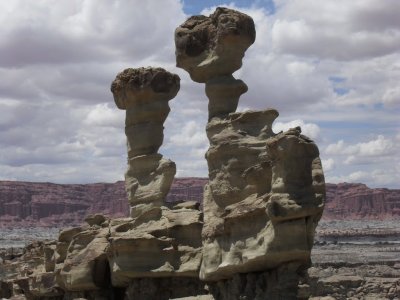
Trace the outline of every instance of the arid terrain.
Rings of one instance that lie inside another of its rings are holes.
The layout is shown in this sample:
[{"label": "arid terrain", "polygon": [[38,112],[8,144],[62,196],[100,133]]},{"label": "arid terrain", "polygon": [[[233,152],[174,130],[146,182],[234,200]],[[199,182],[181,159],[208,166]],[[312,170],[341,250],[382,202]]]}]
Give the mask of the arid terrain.
[{"label": "arid terrain", "polygon": [[[312,252],[312,266],[305,275],[299,286],[299,294],[305,297],[312,296],[317,297],[330,296],[334,299],[400,299],[400,229],[398,225],[398,220],[357,220],[353,221],[345,220],[321,220],[317,230],[316,238]],[[35,241],[48,241],[57,238],[60,228],[34,227],[32,228],[20,228],[8,229],[4,228],[0,230],[1,247],[0,252],[0,262],[11,261],[15,260],[26,251],[21,247]],[[0,281],[5,278],[6,272],[2,272],[0,263]]]},{"label": "arid terrain", "polygon": [[[400,190],[370,189],[362,184],[327,184],[327,200],[323,217],[318,226],[312,256],[312,266],[305,275],[298,292],[305,296],[332,296],[336,299],[400,299],[400,229],[399,225]],[[87,214],[102,212],[111,216],[127,216],[128,208],[123,182],[111,184],[65,185],[43,183],[9,182],[0,182],[0,261],[10,261],[23,253],[24,246],[35,241],[55,240],[61,228],[79,225]],[[193,200],[201,203],[203,187],[207,180],[203,178],[181,178],[175,180],[167,199],[171,203]]]},{"label": "arid terrain", "polygon": [[[66,184],[38,183],[11,181],[0,181],[0,228],[8,227],[12,228],[29,226],[52,227],[72,226],[81,224],[86,215],[96,213],[119,217],[128,215],[128,204],[123,182],[87,184]],[[326,205],[323,216],[323,220],[387,220],[400,218],[400,190],[383,188],[372,189],[363,184],[344,183],[332,184],[328,183]],[[194,201],[201,202],[203,197],[203,188],[207,181],[207,178],[176,178],[165,201],[169,202]]]}]

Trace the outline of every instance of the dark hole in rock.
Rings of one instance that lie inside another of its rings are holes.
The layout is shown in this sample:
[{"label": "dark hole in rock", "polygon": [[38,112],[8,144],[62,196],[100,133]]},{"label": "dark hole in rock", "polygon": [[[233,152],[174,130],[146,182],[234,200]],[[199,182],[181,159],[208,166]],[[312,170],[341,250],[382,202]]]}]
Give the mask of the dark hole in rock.
[{"label": "dark hole in rock", "polygon": [[101,288],[109,288],[111,285],[111,273],[109,264],[108,260],[103,257],[100,257],[94,261],[94,263],[93,274],[92,274],[95,285]]}]

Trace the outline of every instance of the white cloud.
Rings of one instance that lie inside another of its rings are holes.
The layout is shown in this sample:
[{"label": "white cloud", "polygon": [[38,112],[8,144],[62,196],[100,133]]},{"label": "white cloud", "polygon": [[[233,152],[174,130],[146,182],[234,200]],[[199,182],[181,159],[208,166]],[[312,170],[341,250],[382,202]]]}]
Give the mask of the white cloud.
[{"label": "white cloud", "polygon": [[347,145],[343,140],[338,141],[337,143],[331,144],[326,147],[325,153],[332,155],[347,155],[346,163],[352,163],[367,157],[387,156],[395,153],[399,149],[397,145],[391,140],[386,138],[382,135],[379,135],[377,138],[370,141]]},{"label": "white cloud", "polygon": [[115,104],[114,107],[109,107],[112,106],[108,103],[101,103],[103,104],[98,104],[93,108],[91,108],[84,122],[87,126],[91,126],[110,127],[122,128],[124,124],[125,115],[125,111],[117,110],[115,108]]},{"label": "white cloud", "polygon": [[[123,178],[126,161],[124,126],[124,112],[116,109],[109,87],[117,73],[128,67],[161,66],[181,76],[181,89],[177,97],[170,102],[171,111],[165,125],[165,140],[160,152],[177,163],[178,176],[207,176],[207,167],[204,156],[208,143],[205,133],[208,100],[204,92],[204,85],[192,82],[186,72],[175,67],[173,34],[175,29],[186,18],[181,6],[191,1],[165,0],[134,1],[78,0],[65,1],[47,0],[34,1],[23,0],[0,2],[0,21],[4,24],[0,38],[0,160],[1,178],[42,181],[74,182],[114,181]],[[386,0],[384,6],[380,1],[368,0],[302,0],[275,0],[276,11],[273,15],[250,0],[247,8],[240,9],[253,17],[257,30],[257,40],[246,52],[241,69],[233,75],[248,84],[249,91],[241,97],[240,108],[255,109],[276,108],[281,113],[274,126],[275,131],[301,126],[304,134],[315,140],[320,148],[327,180],[364,180],[370,184],[398,187],[398,152],[400,141],[398,134],[400,63],[400,27],[398,15],[400,2],[396,0]],[[204,12],[208,14],[214,9],[205,8]]]},{"label": "white cloud", "polygon": [[323,171],[326,172],[332,171],[335,167],[335,163],[334,159],[330,158],[326,159],[322,159],[322,161]]},{"label": "white cloud", "polygon": [[176,146],[190,146],[194,147],[203,146],[209,143],[205,133],[204,127],[199,126],[201,125],[194,121],[189,121],[182,127],[180,132],[175,134],[170,137],[169,142]]},{"label": "white cloud", "polygon": [[347,175],[332,176],[328,176],[327,179],[332,183],[349,182],[364,183],[368,186],[372,188],[383,187],[396,187],[400,179],[400,166],[398,163],[397,166],[393,166],[390,168],[384,169],[380,169],[369,171],[359,171],[353,172]]},{"label": "white cloud", "polygon": [[400,3],[395,0],[388,0],[384,4],[371,0],[359,0],[350,2],[345,0],[331,0],[319,1],[315,0],[295,1],[291,0],[281,6],[281,12],[274,25],[272,31],[273,42],[275,51],[292,54],[339,60],[345,60],[362,59],[390,54],[398,51],[400,44],[400,25],[396,16],[400,10]]},{"label": "white cloud", "polygon": [[388,106],[391,107],[396,106],[400,106],[400,87],[398,86],[386,90],[383,96],[383,103]]},{"label": "white cloud", "polygon": [[395,138],[389,139],[384,136],[380,135],[368,141],[355,143],[347,143],[342,140],[327,146],[323,154],[331,156],[335,159],[335,172],[329,172],[327,178],[328,182],[360,182],[365,183],[371,187],[380,187],[384,186],[391,187],[396,187],[400,178],[400,159],[398,155],[400,148],[400,139]]},{"label": "white cloud", "polygon": [[273,130],[274,132],[287,131],[288,129],[300,126],[302,130],[302,134],[303,134],[314,140],[318,140],[320,138],[320,134],[321,130],[317,124],[310,123],[306,123],[302,120],[292,120],[294,121],[286,122],[287,123],[281,122],[275,122],[273,125]]},{"label": "white cloud", "polygon": [[325,153],[328,154],[332,155],[335,154],[342,154],[345,147],[344,141],[342,140],[341,140],[336,143],[328,145],[325,150]]}]

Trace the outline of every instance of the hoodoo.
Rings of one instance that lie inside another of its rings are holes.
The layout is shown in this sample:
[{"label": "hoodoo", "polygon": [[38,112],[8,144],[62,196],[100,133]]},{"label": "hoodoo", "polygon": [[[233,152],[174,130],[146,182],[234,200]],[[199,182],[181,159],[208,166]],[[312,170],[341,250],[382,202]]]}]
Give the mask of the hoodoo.
[{"label": "hoodoo", "polygon": [[126,110],[125,133],[127,137],[128,169],[125,175],[125,184],[129,202],[131,206],[131,217],[136,216],[154,206],[161,207],[169,190],[176,172],[175,163],[163,157],[158,151],[163,141],[163,125],[170,111],[168,101],[174,98],[179,90],[180,84],[180,78],[176,75],[168,72],[161,68],[141,68],[135,69],[129,68],[118,74],[111,87],[115,102],[118,108]]},{"label": "hoodoo", "polygon": [[216,299],[297,299],[298,274],[309,266],[315,228],[322,214],[325,196],[325,185],[318,148],[313,141],[302,135],[299,127],[276,135],[272,130],[272,123],[279,113],[275,110],[236,112],[240,95],[248,90],[244,82],[233,77],[232,73],[241,67],[245,51],[255,41],[255,30],[253,20],[245,14],[226,8],[218,8],[210,17],[200,16],[192,17],[176,29],[175,36],[177,66],[186,70],[194,81],[206,84],[205,91],[209,101],[209,119],[206,129],[210,145],[206,155],[209,172],[209,183],[205,188],[203,203],[204,209],[204,222],[202,234],[203,248],[203,258],[199,278],[209,282],[210,291]]},{"label": "hoodoo", "polygon": [[175,163],[158,153],[163,141],[163,125],[170,110],[168,102],[176,96],[180,86],[180,77],[161,68],[147,68],[127,69],[118,74],[111,87],[117,108],[126,110],[125,131],[127,138],[128,169],[125,175],[125,184],[130,206],[130,217],[113,219],[98,214],[86,217],[87,225],[63,230],[56,241],[29,245],[18,262],[1,265],[5,280],[0,281],[0,297],[24,295],[22,299],[91,299],[155,300],[188,299],[210,300],[307,299],[297,292],[300,274],[309,267],[315,229],[321,216],[325,201],[325,183],[317,146],[296,127],[285,132],[273,133],[272,123],[278,116],[276,109],[236,112],[240,96],[248,90],[246,84],[232,75],[241,65],[245,52],[255,40],[255,29],[253,19],[243,13],[225,8],[218,8],[211,16],[193,16],[176,29],[175,36],[177,66],[186,70],[194,81],[205,84],[205,91],[209,101],[206,131],[210,144],[206,157],[208,163],[209,181],[204,190],[203,211],[198,211],[198,205],[188,203],[169,208],[164,205],[176,171]]}]

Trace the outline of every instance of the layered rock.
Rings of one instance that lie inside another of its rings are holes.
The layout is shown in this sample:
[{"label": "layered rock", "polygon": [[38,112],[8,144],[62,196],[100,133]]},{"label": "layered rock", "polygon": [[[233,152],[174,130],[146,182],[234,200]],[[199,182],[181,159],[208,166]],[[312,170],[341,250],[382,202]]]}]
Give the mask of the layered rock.
[{"label": "layered rock", "polygon": [[[110,216],[117,217],[128,216],[129,207],[123,181],[119,181],[115,183],[73,184],[38,183],[14,181],[0,181],[0,227],[13,227],[77,226],[83,223],[86,215],[100,213]],[[356,183],[342,183],[336,184],[326,183],[326,203],[322,219],[342,220],[365,219],[387,220],[400,218],[400,189],[370,188],[364,184]],[[166,199],[166,206],[173,207],[174,203],[191,200],[201,204],[203,200],[203,189],[209,178],[192,178],[175,178]]]},{"label": "layered rock", "polygon": [[128,159],[128,169],[125,175],[125,184],[129,202],[131,206],[131,217],[139,214],[150,207],[162,205],[172,183],[176,170],[175,163],[165,158],[157,152],[163,141],[163,125],[170,110],[168,101],[175,97],[179,89],[180,79],[177,75],[168,72],[161,68],[154,68],[127,69],[118,74],[111,87],[115,102],[118,108],[126,110],[125,131],[127,137]]},{"label": "layered rock", "polygon": [[[264,116],[263,121],[259,126],[250,126],[251,121],[260,120],[255,112],[233,113],[223,120],[212,119],[207,128],[210,135],[211,146],[207,153],[210,181],[205,190],[204,200],[203,259],[201,275],[204,280],[218,280],[232,277],[236,273],[246,273],[274,268],[290,261],[299,261],[300,265],[308,263],[313,242],[314,230],[321,215],[324,201],[324,184],[322,170],[317,148],[313,142],[301,134],[298,128],[275,136],[271,131],[272,121],[278,115],[275,110],[260,112]],[[240,126],[237,118],[249,121]],[[213,131],[214,123],[220,126],[219,130]]]},{"label": "layered rock", "polygon": [[114,222],[116,225],[111,228],[112,232],[110,239],[109,257],[112,282],[114,286],[127,286],[133,279],[150,278],[182,277],[197,278],[201,260],[201,238],[202,220],[200,211],[192,209],[185,209],[171,210],[163,206],[163,208],[153,208],[131,222],[124,223]]},{"label": "layered rock", "polygon": [[382,188],[372,189],[363,184],[351,183],[341,183],[339,184],[327,184],[327,201],[324,216],[328,219],[388,219],[400,216],[400,190],[393,190]]},{"label": "layered rock", "polygon": [[175,30],[175,38],[177,66],[186,70],[194,81],[203,83],[217,77],[231,76],[231,74],[240,68],[242,64],[242,59],[246,50],[255,40],[255,27],[252,18],[240,12],[226,8],[218,7],[215,12],[208,17],[204,16],[193,16]]},{"label": "layered rock", "polygon": [[339,267],[335,264],[322,266],[316,266],[309,269],[300,286],[299,290],[303,296],[301,299],[390,299],[398,299],[400,292],[400,264],[379,264],[375,265],[361,264],[356,267],[351,265]]},{"label": "layered rock", "polygon": [[[128,288],[129,297],[143,299],[151,295],[135,290],[151,278],[156,278],[160,288],[167,281],[181,282],[171,279],[178,278],[183,282],[196,286],[196,290],[201,290],[202,283],[197,279],[201,261],[201,243],[202,215],[195,205],[187,206],[179,206],[172,210],[164,206],[166,196],[171,186],[176,170],[175,163],[162,157],[157,152],[163,141],[163,124],[169,112],[168,101],[174,97],[179,89],[179,77],[160,68],[141,68],[137,69],[128,69],[119,74],[112,84],[111,89],[118,107],[126,110],[126,123],[125,132],[127,136],[128,154],[128,169],[125,176],[126,190],[131,207],[130,220],[112,220],[109,225],[107,256],[112,287]],[[175,293],[169,294],[157,289],[153,299],[165,299],[170,296],[189,296],[184,293]]]},{"label": "layered rock", "polygon": [[[322,214],[325,194],[324,178],[317,146],[309,139],[301,134],[301,128],[295,128],[283,133],[275,134],[272,130],[272,123],[278,115],[277,110],[235,112],[241,94],[247,91],[247,85],[231,76],[233,72],[240,68],[245,51],[255,40],[254,23],[249,16],[230,9],[218,8],[210,17],[198,16],[190,18],[176,30],[175,35],[177,66],[188,71],[192,79],[206,84],[206,94],[209,99],[209,121],[206,129],[210,147],[206,154],[209,172],[209,183],[205,188],[204,198],[203,257],[200,275],[201,280],[218,282],[219,288],[239,273],[251,274],[255,272],[279,273],[282,280],[273,293],[268,291],[274,283],[270,282],[260,286],[253,279],[244,290],[263,290],[249,298],[265,297],[268,293],[272,300],[276,298],[294,299],[297,295],[290,290],[297,286],[296,273],[309,264],[315,228]],[[239,291],[234,295],[217,288],[214,294],[218,299],[237,299],[248,296],[245,291]],[[267,281],[276,275],[266,275]],[[293,278],[285,283],[283,277]]]},{"label": "layered rock", "polygon": [[31,226],[53,226],[55,227],[77,225],[81,224],[87,214],[99,212],[109,215],[118,216],[126,216],[129,207],[126,198],[126,194],[123,182],[109,183],[81,184],[60,184],[32,182],[0,181],[0,226],[16,226],[20,227]]},{"label": "layered rock", "polygon": [[[169,209],[165,207],[154,207],[135,218],[109,219],[98,214],[87,218],[88,225],[61,230],[57,241],[53,242],[35,244],[25,249],[25,253],[19,257],[18,262],[0,263],[0,284],[4,285],[4,296],[23,294],[30,299],[58,299],[64,295],[69,299],[79,297],[93,299],[99,299],[94,295],[100,295],[106,299],[169,299],[207,293],[202,282],[198,281],[198,276],[202,254],[201,240],[202,214],[198,209],[185,208]],[[147,285],[152,288],[148,291],[137,291],[136,287],[143,287]],[[187,288],[181,288],[180,284],[185,284]],[[166,287],[176,290],[165,291]]]},{"label": "layered rock", "polygon": [[57,241],[40,247],[40,256],[32,260],[32,267],[22,268],[22,277],[11,281],[12,294],[24,293],[32,299],[44,297],[84,298],[131,299],[169,299],[193,296],[198,298],[222,300],[235,299],[296,299],[299,275],[309,264],[315,228],[322,213],[325,194],[324,179],[318,149],[313,141],[302,135],[299,127],[276,135],[272,130],[272,123],[278,115],[277,110],[235,112],[241,94],[247,91],[246,85],[231,74],[240,68],[245,51],[255,40],[254,22],[249,16],[227,8],[219,8],[209,17],[199,16],[191,18],[176,30],[177,64],[189,72],[193,80],[206,83],[206,94],[209,99],[209,120],[206,130],[211,145],[206,155],[209,169],[209,183],[204,187],[204,219],[197,202],[176,205],[171,209],[163,206],[176,170],[175,164],[157,152],[163,141],[163,124],[169,112],[168,102],[179,91],[179,77],[160,68],[127,69],[119,74],[110,87],[117,107],[126,110],[125,130],[128,150],[128,169],[125,175],[125,185],[131,210],[129,218],[113,219],[97,214],[86,217],[87,226],[68,229],[61,232]]}]

